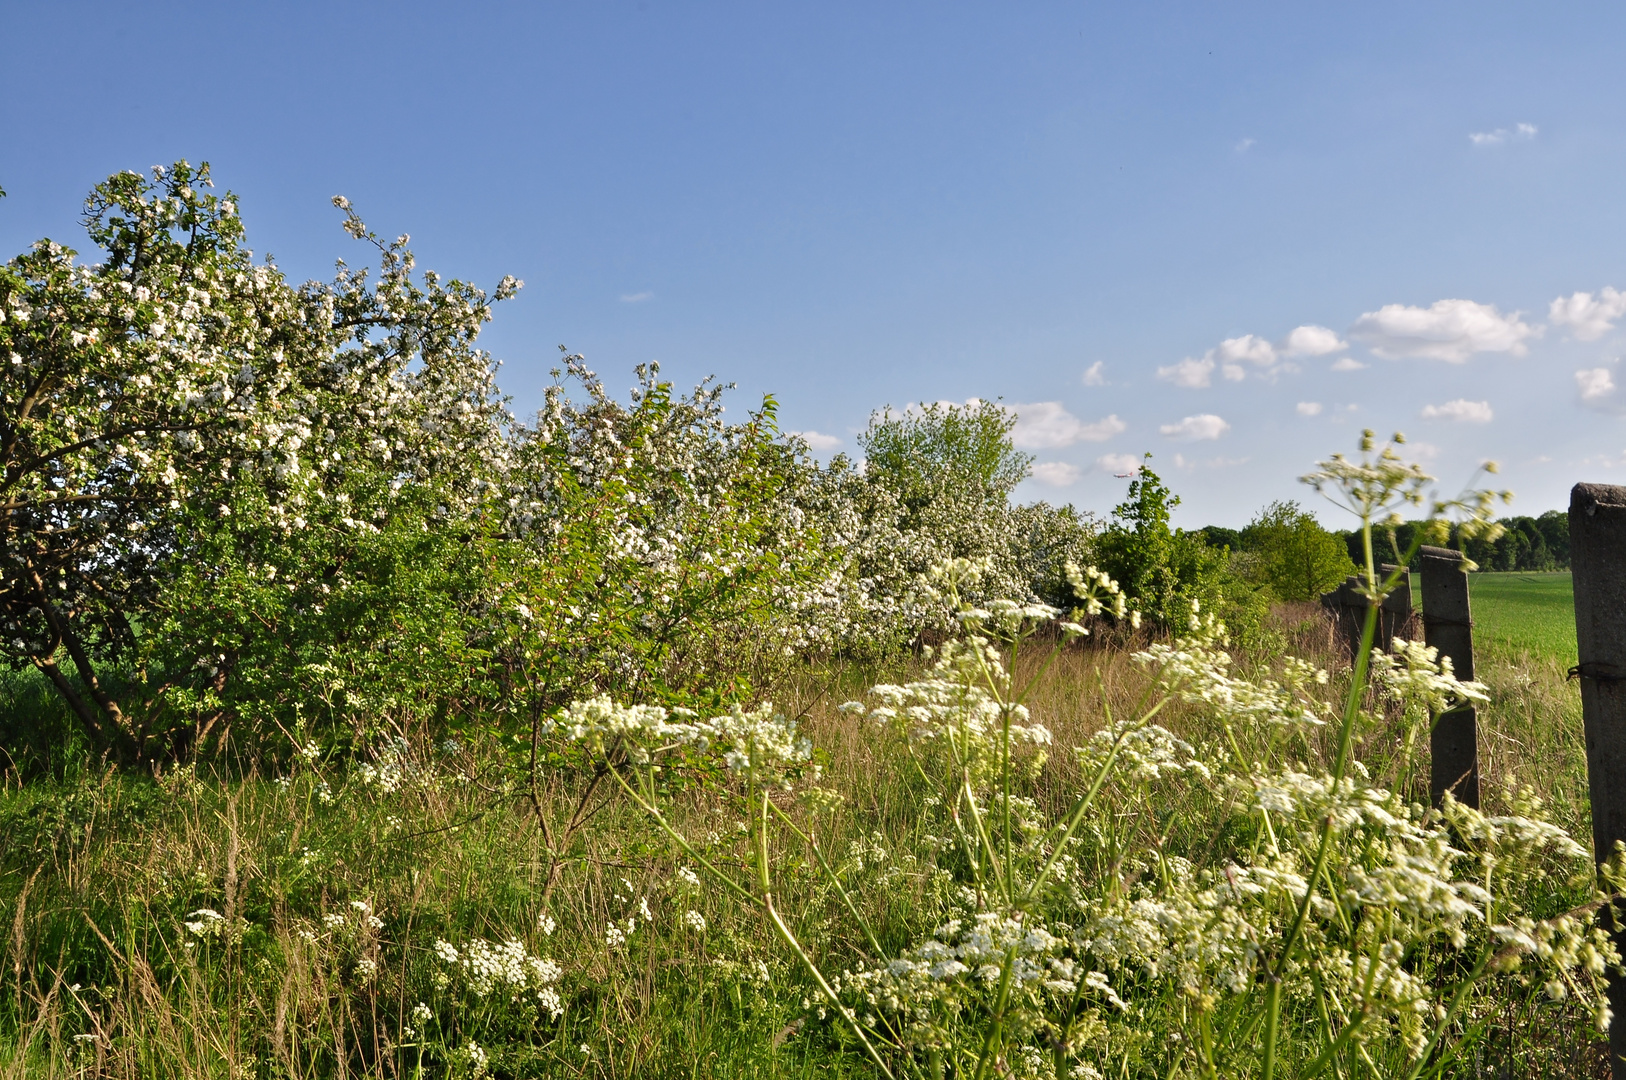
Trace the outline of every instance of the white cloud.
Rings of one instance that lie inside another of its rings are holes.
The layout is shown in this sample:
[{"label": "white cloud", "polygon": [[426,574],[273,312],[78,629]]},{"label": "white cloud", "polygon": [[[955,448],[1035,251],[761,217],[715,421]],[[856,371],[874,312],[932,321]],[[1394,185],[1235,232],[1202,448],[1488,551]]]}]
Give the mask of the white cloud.
[{"label": "white cloud", "polygon": [[1612,374],[1607,367],[1592,368],[1575,371],[1575,378],[1582,403],[1600,405],[1612,397],[1616,389]]},{"label": "white cloud", "polygon": [[1110,414],[1098,421],[1081,425],[1079,432],[1079,441],[1094,442],[1104,441],[1127,430],[1127,425],[1114,414]]},{"label": "white cloud", "polygon": [[1060,402],[1041,402],[1026,404],[1015,404],[1011,406],[1019,418],[1012,432],[1012,442],[1017,448],[1033,450],[1066,447],[1078,442],[1101,442],[1125,431],[1128,426],[1114,414],[1092,423],[1086,423],[1069,413]]},{"label": "white cloud", "polygon": [[1327,355],[1348,348],[1347,343],[1341,340],[1333,330],[1311,324],[1297,327],[1288,334],[1277,347],[1281,355],[1291,357],[1307,357]]},{"label": "white cloud", "polygon": [[1330,370],[1340,372],[1351,372],[1365,369],[1370,366],[1349,356],[1344,356],[1331,365]]},{"label": "white cloud", "polygon": [[1084,371],[1083,382],[1085,386],[1100,386],[1106,384],[1103,368],[1105,362],[1097,361]]},{"label": "white cloud", "polygon": [[824,434],[811,430],[789,432],[789,434],[798,436],[805,441],[812,450],[819,451],[827,451],[836,449],[843,444],[843,440],[837,436]]},{"label": "white cloud", "polygon": [[1415,357],[1461,364],[1477,352],[1506,352],[1518,357],[1527,353],[1526,339],[1539,336],[1544,328],[1523,323],[1520,311],[1503,315],[1494,306],[1460,299],[1444,299],[1427,308],[1392,304],[1362,315],[1351,328],[1350,336],[1367,344],[1377,356],[1392,359]]},{"label": "white cloud", "polygon": [[1212,359],[1205,357],[1201,359],[1186,358],[1173,365],[1158,367],[1157,377],[1181,387],[1190,388],[1203,388],[1211,385],[1211,377],[1216,365]]},{"label": "white cloud", "polygon": [[1238,381],[1245,377],[1244,363],[1266,369],[1274,367],[1278,360],[1274,346],[1268,341],[1248,333],[1239,337],[1225,340],[1206,355],[1218,361],[1226,378]]},{"label": "white cloud", "polygon": [[1606,368],[1600,368],[1579,370],[1574,374],[1583,400],[1590,401],[1606,397],[1614,392],[1615,386],[1611,372]]},{"label": "white cloud", "polygon": [[1159,378],[1185,388],[1203,388],[1212,385],[1212,376],[1217,367],[1225,379],[1236,382],[1245,379],[1250,368],[1267,377],[1273,377],[1281,371],[1296,370],[1295,366],[1283,364],[1272,342],[1251,334],[1224,340],[1217,346],[1206,351],[1202,358],[1186,358],[1176,364],[1157,368]]},{"label": "white cloud", "polygon": [[654,293],[650,291],[643,291],[635,293],[621,295],[619,300],[624,303],[641,303],[649,300],[654,297]]},{"label": "white cloud", "polygon": [[1081,474],[1080,468],[1074,464],[1059,462],[1044,462],[1034,465],[1032,471],[1032,479],[1042,484],[1054,487],[1066,487],[1076,482]]},{"label": "white cloud", "polygon": [[1184,418],[1179,422],[1160,426],[1160,433],[1167,437],[1191,440],[1216,440],[1229,430],[1231,425],[1215,414],[1200,414]]},{"label": "white cloud", "polygon": [[1234,151],[1239,154],[1247,152],[1250,148],[1256,145],[1256,139],[1249,137],[1245,137],[1234,144]]},{"label": "white cloud", "polygon": [[1313,417],[1321,414],[1323,407],[1321,403],[1317,402],[1299,402],[1296,407],[1298,415],[1306,417]]},{"label": "white cloud", "polygon": [[1554,324],[1568,327],[1575,338],[1582,341],[1596,340],[1612,329],[1616,320],[1626,313],[1626,294],[1611,287],[1604,287],[1596,295],[1583,291],[1553,300],[1549,308],[1549,319]]},{"label": "white cloud", "polygon": [[1118,475],[1127,475],[1137,473],[1141,466],[1141,458],[1131,454],[1109,453],[1096,459],[1095,466],[1102,471]]},{"label": "white cloud", "polygon": [[1500,145],[1510,141],[1522,141],[1532,139],[1538,134],[1538,128],[1531,123],[1519,122],[1513,129],[1500,128],[1487,132],[1470,133],[1468,137],[1475,146],[1491,146]]},{"label": "white cloud", "polygon": [[1456,399],[1440,405],[1426,405],[1420,413],[1423,419],[1437,419],[1476,423],[1487,423],[1493,419],[1494,413],[1488,402],[1463,399]]}]

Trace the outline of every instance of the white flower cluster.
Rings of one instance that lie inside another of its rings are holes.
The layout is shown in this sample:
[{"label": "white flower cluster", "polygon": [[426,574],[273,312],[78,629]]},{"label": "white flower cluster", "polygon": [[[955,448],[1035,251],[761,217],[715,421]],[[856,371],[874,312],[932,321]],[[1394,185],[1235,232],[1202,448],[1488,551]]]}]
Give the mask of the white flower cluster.
[{"label": "white flower cluster", "polygon": [[493,994],[506,994],[511,1002],[531,1001],[556,1020],[562,1015],[563,1005],[556,986],[563,973],[557,962],[531,955],[522,940],[510,939],[499,945],[480,939],[471,940],[461,949],[442,939],[436,939],[432,950],[441,963],[456,970],[468,992],[480,999]]},{"label": "white flower cluster", "polygon": [[405,739],[398,736],[384,745],[377,753],[373,762],[363,763],[358,770],[359,779],[364,786],[374,789],[383,794],[393,794],[413,777],[422,771],[411,752],[411,748]]},{"label": "white flower cluster", "polygon": [[1075,755],[1086,776],[1093,775],[1111,759],[1114,770],[1141,782],[1150,782],[1184,773],[1205,781],[1212,777],[1210,767],[1196,756],[1195,748],[1159,725],[1128,720],[1117,722],[1093,734],[1088,742],[1075,748]]},{"label": "white flower cluster", "polygon": [[1156,670],[1161,685],[1187,702],[1203,704],[1226,723],[1249,726],[1260,723],[1288,725],[1322,725],[1331,707],[1310,693],[1311,686],[1327,684],[1327,673],[1296,659],[1285,664],[1281,683],[1271,680],[1255,682],[1230,676],[1231,656],[1224,651],[1225,627],[1211,615],[1203,617],[1193,601],[1193,632],[1172,644],[1159,642],[1133,655],[1136,661]]},{"label": "white flower cluster", "polygon": [[750,710],[736,704],[727,713],[702,720],[688,710],[669,711],[657,706],[619,704],[605,696],[570,704],[548,729],[561,731],[567,739],[587,745],[595,754],[604,755],[619,747],[636,763],[647,763],[660,753],[682,748],[718,753],[731,772],[749,775],[759,783],[786,784],[791,771],[817,778],[818,768],[812,761],[812,742],[798,731],[796,721],[778,713],[770,702]]},{"label": "white flower cluster", "polygon": [[[1013,1033],[1019,1037],[1036,1030],[1036,1019],[1055,1007],[1067,1008],[1075,998],[1123,1010],[1128,1007],[1104,971],[1082,965],[1070,940],[1019,914],[986,911],[951,920],[937,928],[933,937],[887,963],[850,972],[832,981],[837,992],[857,999],[870,1009],[888,1016],[909,1042],[921,1047],[940,1047],[947,1037],[948,1017],[993,1007],[1003,993]],[[864,1018],[865,1027],[877,1027],[874,1016]]]},{"label": "white flower cluster", "polygon": [[1229,866],[1221,873],[1196,873],[1178,861],[1172,861],[1161,887],[1148,887],[1101,904],[1075,933],[1073,942],[1080,953],[1110,970],[1126,966],[1140,967],[1153,977],[1170,979],[1188,993],[1244,990],[1252,983],[1262,946],[1276,913],[1302,898],[1308,885],[1289,859],[1272,864],[1252,867]]},{"label": "white flower cluster", "polygon": [[[1424,506],[1426,489],[1435,480],[1418,464],[1405,461],[1396,448],[1406,443],[1403,435],[1397,433],[1379,449],[1373,430],[1362,431],[1359,460],[1351,460],[1339,452],[1318,463],[1319,469],[1299,479],[1367,523],[1390,526],[1400,524],[1405,509]],[[1475,489],[1454,500],[1433,500],[1429,507],[1434,542],[1443,542],[1447,515],[1455,515],[1459,538],[1494,540],[1500,536],[1504,527],[1495,523],[1491,516],[1495,499],[1510,501],[1511,493]],[[1484,466],[1487,473],[1497,472],[1494,462]]]},{"label": "white flower cluster", "polygon": [[1455,677],[1451,657],[1440,655],[1438,648],[1396,637],[1389,653],[1374,648],[1371,658],[1371,671],[1374,679],[1401,707],[1432,715],[1463,704],[1489,701],[1488,688],[1480,682],[1462,682]]},{"label": "white flower cluster", "polygon": [[1109,614],[1116,619],[1128,619],[1136,630],[1140,625],[1140,611],[1128,609],[1128,601],[1119,584],[1104,572],[1093,566],[1082,568],[1069,558],[1064,565],[1065,574],[1084,615],[1090,617]]},{"label": "white flower cluster", "polygon": [[191,913],[188,920],[184,925],[190,933],[200,938],[217,936],[224,924],[224,917],[217,911],[207,908],[202,908]]},{"label": "white flower cluster", "polygon": [[941,645],[927,677],[904,685],[877,684],[869,692],[878,702],[866,709],[862,703],[852,701],[842,706],[843,711],[863,713],[876,722],[895,725],[917,741],[940,743],[961,762],[985,765],[998,757],[998,742],[1008,729],[1013,742],[1033,747],[1045,747],[1053,741],[1049,728],[1033,721],[1026,706],[1002,701],[992,690],[1007,679],[1001,651],[985,638],[974,635]]}]

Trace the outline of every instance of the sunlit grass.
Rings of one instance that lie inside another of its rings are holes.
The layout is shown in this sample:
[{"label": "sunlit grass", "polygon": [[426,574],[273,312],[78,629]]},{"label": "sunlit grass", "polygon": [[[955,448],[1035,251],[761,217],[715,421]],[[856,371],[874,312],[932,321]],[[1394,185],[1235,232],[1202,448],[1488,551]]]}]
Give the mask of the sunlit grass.
[{"label": "sunlit grass", "polygon": [[1565,660],[1566,666],[1574,663],[1576,640],[1571,573],[1566,571],[1553,573],[1493,572],[1476,573],[1470,576],[1470,599],[1475,627],[1476,645],[1521,650]]},{"label": "sunlit grass", "polygon": [[[542,903],[543,861],[534,816],[501,765],[508,752],[499,740],[472,740],[460,750],[418,746],[423,776],[387,794],[335,761],[300,770],[286,787],[263,777],[154,781],[88,770],[63,782],[9,787],[0,797],[0,926],[5,926],[0,1076],[414,1076],[417,1049],[393,1044],[418,1000],[435,1009],[423,1076],[472,1074],[458,1054],[471,1038],[484,1048],[493,1076],[874,1076],[770,934],[713,891],[684,886],[674,852],[646,820],[614,801],[572,849],[557,892]],[[781,707],[804,716],[841,804],[821,817],[821,842],[854,884],[884,875],[885,889],[862,889],[864,912],[889,950],[903,948],[937,913],[922,867],[935,858],[905,746],[836,707],[875,680],[915,678],[924,661],[905,657],[886,667],[810,667],[776,687]],[[1552,819],[1584,837],[1588,830],[1578,696],[1557,651],[1507,646],[1504,629],[1555,592],[1514,580],[1534,575],[1475,575],[1476,613],[1483,627],[1478,676],[1493,689],[1480,728],[1487,809],[1500,810],[1526,785],[1548,800]],[[433,942],[516,939],[562,966],[563,1020],[517,1017],[437,988]],[[1031,703],[1064,748],[1085,742],[1107,713],[1124,716],[1147,689],[1147,675],[1120,646],[1069,649],[1036,687]],[[1570,1075],[1594,1052],[1586,1017],[1540,1001],[1510,1000],[1505,1024],[1542,1044],[1489,1044],[1497,1061],[1521,1061],[1519,1076]],[[861,943],[802,851],[787,847],[774,861],[794,930],[839,966],[860,960]],[[1305,604],[1277,613],[1277,647],[1237,656],[1242,671],[1268,671],[1281,650],[1311,657],[1344,679],[1338,647],[1316,608]],[[673,809],[682,828],[725,861],[741,858],[738,808],[696,787],[678,795]],[[364,900],[382,918],[380,971],[361,978],[354,955],[300,937]],[[231,951],[186,954],[188,915],[207,906],[253,927]],[[1080,779],[1071,754],[1055,753],[1034,791],[1042,802],[1059,804]],[[1220,737],[1201,710],[1175,704],[1165,721],[1196,743]],[[1375,730],[1360,755],[1381,776],[1390,770],[1392,735]],[[1171,850],[1197,850],[1206,840],[1199,823],[1167,834]],[[609,946],[605,929],[638,914],[641,923],[625,945]],[[1136,1076],[1157,1057],[1155,1042],[1137,1050]],[[684,925],[688,910],[704,916],[703,933]]]}]

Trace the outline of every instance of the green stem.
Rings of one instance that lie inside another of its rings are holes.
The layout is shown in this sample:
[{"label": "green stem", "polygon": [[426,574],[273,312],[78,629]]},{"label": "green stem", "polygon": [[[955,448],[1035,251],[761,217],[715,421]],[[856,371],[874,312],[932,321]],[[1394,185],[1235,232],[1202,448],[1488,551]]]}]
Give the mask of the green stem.
[{"label": "green stem", "polygon": [[[1420,546],[1422,537],[1414,539],[1402,561],[1380,586],[1376,586],[1377,576],[1372,550],[1370,517],[1362,519],[1368,582],[1373,584],[1359,650],[1353,660],[1351,682],[1347,695],[1331,786],[1332,797],[1336,799],[1353,754],[1354,736],[1361,698],[1365,693],[1371,653],[1381,612],[1380,597],[1391,591]],[[1330,813],[1323,824],[1313,869],[1307,880],[1306,891],[1273,966],[1264,1056],[1266,1080],[1271,1080],[1276,1050],[1280,982],[1308,918],[1318,883],[1325,870],[1335,823]]]},{"label": "green stem", "polygon": [[974,1074],[974,1080],[985,1080],[993,1057],[997,1056],[997,1049],[1002,1040],[1004,1015],[1007,1004],[1016,961],[1016,950],[1014,945],[1007,955],[993,1012]]},{"label": "green stem", "polygon": [[847,909],[863,933],[875,956],[879,958],[884,957],[884,953],[868,923],[858,911],[855,904],[826,859],[816,841],[803,831],[776,805],[770,801],[768,805],[784,824],[789,828],[812,850],[817,861],[835,888]]},{"label": "green stem", "polygon": [[1478,981],[1493,954],[1492,950],[1487,947],[1482,952],[1476,966],[1458,987],[1452,998],[1451,1003],[1411,1070],[1405,1075],[1404,1080],[1416,1080],[1435,1049],[1444,1037],[1449,1026],[1453,1023],[1469,992]]},{"label": "green stem", "polygon": [[696,851],[690,844],[665,818],[659,809],[643,798],[641,794],[628,784],[618,769],[610,768],[610,772],[639,808],[647,814],[692,858],[708,873],[737,896],[754,906],[759,903],[758,898]]},{"label": "green stem", "polygon": [[1336,1068],[1336,1058],[1351,1041],[1368,1014],[1363,1009],[1344,1027],[1335,1040],[1328,1044],[1321,1053],[1299,1075],[1298,1080],[1310,1080],[1330,1065]]},{"label": "green stem", "polygon": [[894,1080],[894,1075],[867,1036],[854,1011],[842,1006],[838,996],[780,916],[773,903],[771,893],[763,897],[764,906],[778,934],[791,947],[815,981],[824,995],[853,1031],[869,1055],[888,1080]]},{"label": "green stem", "polygon": [[[852,1012],[842,1005],[838,996],[775,909],[771,892],[765,888],[760,898],[741,886],[693,849],[686,839],[669,824],[661,813],[625,780],[619,770],[611,769],[611,773],[637,805],[646,813],[690,856],[717,880],[751,906],[760,906],[766,911],[778,934],[794,951],[831,1005],[852,1029],[870,1057],[888,1080],[895,1080],[894,1075],[873,1045]],[[757,845],[760,880],[767,883],[765,828],[767,815],[765,810]],[[771,806],[766,795],[763,791],[764,802]]]},{"label": "green stem", "polygon": [[1282,981],[1278,978],[1272,978],[1267,995],[1265,1043],[1262,1070],[1264,1080],[1273,1080],[1275,1069],[1279,1028]]},{"label": "green stem", "polygon": [[1006,875],[998,857],[998,852],[991,840],[981,816],[977,809],[968,771],[964,776],[962,791],[979,840],[990,861],[996,884],[1009,901],[1012,892],[1006,883]]},{"label": "green stem", "polygon": [[[1044,884],[1081,822],[1084,815],[1106,781],[1128,732],[1124,731],[1114,742],[1090,787],[1069,813],[1066,826],[1061,835],[1054,843],[1051,853],[1023,897],[1024,903],[1030,901]],[[1149,722],[1171,699],[1165,698],[1142,718],[1142,726]],[[1110,725],[1110,711],[1107,719]]]},{"label": "green stem", "polygon": [[[1006,876],[1006,903],[1014,903],[1014,873],[1012,869],[1011,853],[1012,847],[1011,834],[1010,777],[1011,749],[1010,740],[1010,719],[1011,707],[1008,703],[1001,709],[1001,773],[1003,862],[1009,872]],[[1012,659],[1014,665],[1014,645]]]}]

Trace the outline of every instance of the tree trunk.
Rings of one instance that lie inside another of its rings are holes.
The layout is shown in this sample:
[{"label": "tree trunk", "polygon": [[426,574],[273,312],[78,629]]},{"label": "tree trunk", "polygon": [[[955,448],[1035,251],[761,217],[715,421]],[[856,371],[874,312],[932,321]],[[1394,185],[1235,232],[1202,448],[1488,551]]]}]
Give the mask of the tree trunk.
[{"label": "tree trunk", "polygon": [[[92,737],[103,749],[111,749],[124,760],[139,760],[141,747],[131,731],[120,706],[101,686],[83,643],[48,599],[44,584],[37,571],[31,571],[37,597],[36,602],[52,632],[54,639],[52,646],[44,655],[31,657],[32,662],[47,676]],[[90,700],[75,687],[56,663],[55,657],[59,648],[66,648]]]}]

